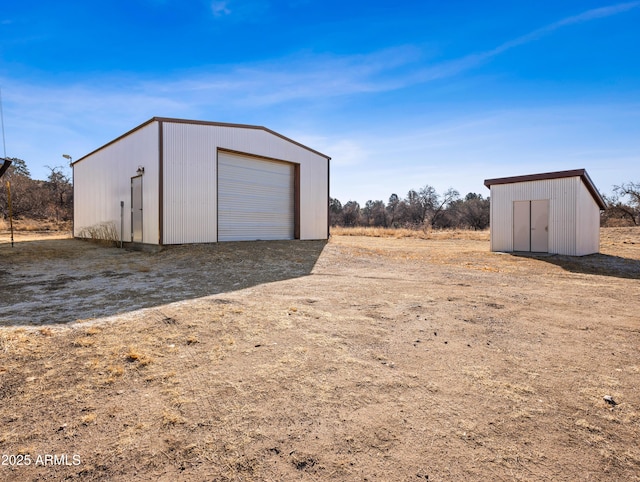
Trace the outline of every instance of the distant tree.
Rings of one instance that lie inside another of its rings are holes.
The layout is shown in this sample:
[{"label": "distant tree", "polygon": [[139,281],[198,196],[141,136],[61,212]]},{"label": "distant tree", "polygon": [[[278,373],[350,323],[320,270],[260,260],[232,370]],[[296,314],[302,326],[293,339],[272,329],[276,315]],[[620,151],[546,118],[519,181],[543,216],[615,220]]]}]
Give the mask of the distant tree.
[{"label": "distant tree", "polygon": [[460,208],[460,227],[470,228],[476,230],[482,230],[489,227],[490,217],[490,199],[483,199],[482,195],[472,193],[468,193]]},{"label": "distant tree", "polygon": [[388,216],[388,225],[392,227],[396,227],[396,223],[400,208],[401,201],[396,193],[390,195],[386,208]]},{"label": "distant tree", "polygon": [[56,221],[64,220],[68,220],[72,218],[73,187],[69,177],[64,172],[62,166],[53,167],[45,166],[51,171],[44,185],[49,194],[47,198],[49,210],[48,214],[56,219]]},{"label": "distant tree", "polygon": [[405,215],[405,223],[412,225],[415,227],[422,225],[424,221],[426,213],[424,206],[424,202],[417,191],[413,190],[408,191],[407,195],[404,201],[405,205],[404,207]]},{"label": "distant tree", "polygon": [[640,183],[629,182],[614,186],[613,189],[618,197],[628,199],[626,205],[620,202],[620,208],[626,207],[625,214],[630,218],[634,225],[640,225]]},{"label": "distant tree", "polygon": [[380,200],[372,201],[371,200],[366,203],[363,213],[366,211],[367,221],[367,226],[383,227],[387,227],[387,215],[385,207],[384,202]]},{"label": "distant tree", "polygon": [[431,199],[431,203],[428,210],[429,214],[429,222],[432,227],[436,227],[439,219],[443,214],[447,206],[459,199],[459,192],[453,188],[449,188],[443,195],[441,199],[434,190]]},{"label": "distant tree", "polygon": [[2,179],[2,189],[0,189],[0,211],[4,219],[7,219],[9,215],[8,206],[8,195],[7,182],[10,182],[12,205],[12,213],[15,218],[28,217],[42,217],[39,204],[39,191],[41,186],[40,182],[32,180],[28,169],[25,162],[21,159],[15,158],[10,158],[12,162]]},{"label": "distant tree", "polygon": [[341,203],[338,199],[334,198],[330,198],[329,202],[329,206],[330,226],[338,226],[343,224],[343,207]]},{"label": "distant tree", "polygon": [[3,177],[3,185],[0,189],[0,214],[6,219],[8,215],[8,189],[5,181],[10,182],[12,203],[12,215],[17,218],[69,220],[72,216],[72,198],[73,192],[71,180],[64,172],[62,167],[49,167],[50,173],[46,181],[31,179],[30,172],[25,161],[14,157],[11,165]]},{"label": "distant tree", "polygon": [[360,223],[360,219],[361,215],[360,210],[360,205],[355,201],[348,201],[343,208],[343,226],[358,226]]},{"label": "distant tree", "polygon": [[23,176],[30,179],[31,175],[29,169],[28,169],[25,161],[21,159],[17,158],[9,158],[12,162],[6,175],[18,175]]}]

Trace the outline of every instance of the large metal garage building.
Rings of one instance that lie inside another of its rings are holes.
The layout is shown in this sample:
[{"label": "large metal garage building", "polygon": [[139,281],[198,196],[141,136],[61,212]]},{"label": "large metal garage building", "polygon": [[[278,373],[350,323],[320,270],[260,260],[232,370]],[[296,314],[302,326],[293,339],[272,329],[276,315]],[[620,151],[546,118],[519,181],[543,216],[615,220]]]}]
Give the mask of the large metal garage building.
[{"label": "large metal garage building", "polygon": [[329,157],[264,127],[155,117],[73,163],[74,191],[74,237],[88,236],[86,228],[112,222],[124,241],[157,245],[183,244],[243,240],[328,239]]},{"label": "large metal garage building", "polygon": [[606,205],[585,169],[572,170],[485,180],[484,184],[490,189],[490,227],[491,251],[518,252],[536,252],[580,256],[599,252],[600,211],[605,209]]}]

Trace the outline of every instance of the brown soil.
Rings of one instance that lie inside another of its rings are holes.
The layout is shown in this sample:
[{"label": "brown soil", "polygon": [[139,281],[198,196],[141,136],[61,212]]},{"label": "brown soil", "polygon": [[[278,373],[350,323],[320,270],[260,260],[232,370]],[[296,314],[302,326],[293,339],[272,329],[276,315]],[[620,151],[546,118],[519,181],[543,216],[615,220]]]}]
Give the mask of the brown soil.
[{"label": "brown soil", "polygon": [[441,481],[640,480],[640,229],[613,228],[602,230],[602,254],[578,258],[559,256],[518,256],[488,252],[487,236],[434,236],[430,239],[335,236],[328,242],[233,243],[173,248],[153,253],[104,248],[78,240],[18,237],[13,249],[2,234],[0,249],[0,325],[0,480],[242,481],[247,480]]}]

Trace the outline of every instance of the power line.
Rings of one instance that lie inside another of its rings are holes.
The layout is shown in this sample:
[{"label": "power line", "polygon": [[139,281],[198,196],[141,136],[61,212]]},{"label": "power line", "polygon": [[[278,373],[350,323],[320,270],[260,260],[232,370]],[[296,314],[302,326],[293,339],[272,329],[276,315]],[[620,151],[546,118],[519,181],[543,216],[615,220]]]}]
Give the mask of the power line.
[{"label": "power line", "polygon": [[5,132],[4,127],[4,121],[2,105],[2,90],[0,86],[0,120],[2,132],[2,136],[4,153],[4,158],[6,159],[7,158],[6,149]]}]

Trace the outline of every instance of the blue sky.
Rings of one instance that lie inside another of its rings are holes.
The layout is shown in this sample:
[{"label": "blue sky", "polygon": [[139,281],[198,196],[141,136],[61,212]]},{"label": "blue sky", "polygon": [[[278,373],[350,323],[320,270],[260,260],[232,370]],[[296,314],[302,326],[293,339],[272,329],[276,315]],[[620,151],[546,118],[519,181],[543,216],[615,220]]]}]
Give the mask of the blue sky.
[{"label": "blue sky", "polygon": [[602,193],[609,194],[613,184],[640,180],[640,1],[617,3],[598,1],[434,1],[194,0],[24,1],[3,3],[0,13],[0,86],[2,90],[7,156],[25,159],[34,178],[45,179],[48,166],[64,165],[63,152],[77,159],[154,116],[262,125],[301,142],[332,157],[331,195],[343,201],[387,200],[392,192],[402,196],[429,183],[440,192],[454,186],[463,196],[470,191],[488,195],[483,179],[585,167]]}]

